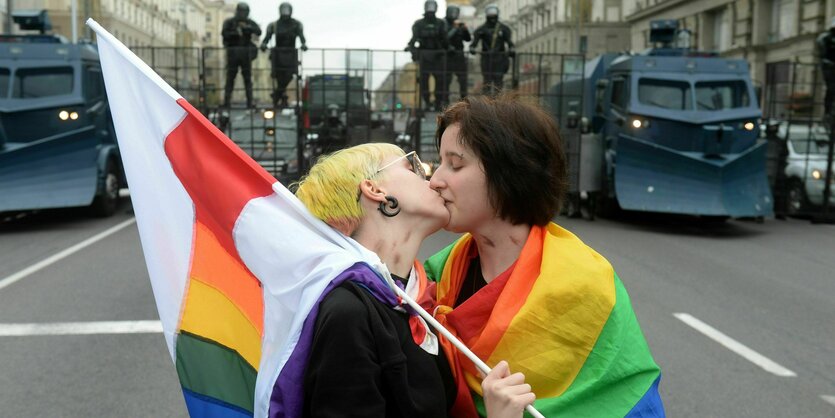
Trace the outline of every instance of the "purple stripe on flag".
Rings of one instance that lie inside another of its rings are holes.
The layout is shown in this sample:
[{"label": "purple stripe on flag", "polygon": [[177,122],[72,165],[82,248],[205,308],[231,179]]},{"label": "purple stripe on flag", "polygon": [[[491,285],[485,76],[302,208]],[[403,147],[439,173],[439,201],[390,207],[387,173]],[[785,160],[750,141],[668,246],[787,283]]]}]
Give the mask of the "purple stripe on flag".
[{"label": "purple stripe on flag", "polygon": [[374,270],[364,263],[357,263],[352,266],[333,279],[323,292],[313,307],[304,322],[297,344],[280,373],[274,385],[270,400],[269,417],[302,417],[304,399],[303,386],[303,379],[309,357],[315,325],[320,305],[324,298],[334,289],[346,281],[352,281],[365,288],[376,298],[388,306],[394,306],[398,305],[398,300],[386,283]]}]

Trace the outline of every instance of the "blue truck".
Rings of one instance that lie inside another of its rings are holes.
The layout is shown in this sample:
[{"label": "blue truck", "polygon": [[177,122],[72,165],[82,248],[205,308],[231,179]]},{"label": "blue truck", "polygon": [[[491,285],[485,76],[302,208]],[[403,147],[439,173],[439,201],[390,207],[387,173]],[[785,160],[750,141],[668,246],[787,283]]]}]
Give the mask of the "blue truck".
[{"label": "blue truck", "polygon": [[125,182],[96,47],[91,44],[70,44],[60,36],[43,34],[50,27],[46,11],[14,13],[14,20],[23,29],[41,30],[39,35],[0,35],[0,213],[17,212],[55,208],[86,207],[95,215],[108,216],[116,211],[119,199],[119,190]]},{"label": "blue truck", "polygon": [[716,218],[761,218],[773,214],[773,202],[766,174],[766,150],[764,141],[759,140],[760,111],[746,60],[720,58],[715,54],[691,50],[687,44],[689,33],[678,29],[676,20],[651,21],[650,40],[660,46],[638,54],[604,54],[586,62],[584,76],[553,86],[553,97],[573,97],[572,93],[583,96],[581,100],[550,105],[576,116],[582,133],[576,144],[568,144],[569,152],[576,152],[577,177],[572,185],[573,200],[593,213],[610,212],[614,209],[679,214]]}]

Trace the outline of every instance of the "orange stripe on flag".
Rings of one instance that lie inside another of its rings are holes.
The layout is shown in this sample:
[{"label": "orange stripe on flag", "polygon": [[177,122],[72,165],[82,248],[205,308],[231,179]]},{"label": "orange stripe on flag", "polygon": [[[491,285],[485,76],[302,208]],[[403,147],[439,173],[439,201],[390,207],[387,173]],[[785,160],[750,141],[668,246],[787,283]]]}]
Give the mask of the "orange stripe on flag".
[{"label": "orange stripe on flag", "polygon": [[196,226],[193,262],[191,276],[214,288],[225,295],[247,318],[260,335],[263,331],[263,307],[262,290],[258,281],[237,259],[230,255],[208,228],[198,220]]},{"label": "orange stripe on flag", "polygon": [[193,276],[189,284],[181,326],[181,331],[185,331],[216,342],[240,354],[254,369],[258,371],[261,354],[261,337],[259,333],[232,301],[216,289],[204,283],[197,278]]}]

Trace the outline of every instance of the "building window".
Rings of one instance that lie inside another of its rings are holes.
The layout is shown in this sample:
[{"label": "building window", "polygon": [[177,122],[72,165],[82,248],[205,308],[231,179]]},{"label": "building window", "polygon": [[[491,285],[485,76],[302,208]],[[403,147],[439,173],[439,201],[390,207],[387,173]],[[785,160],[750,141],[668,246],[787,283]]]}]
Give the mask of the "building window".
[{"label": "building window", "polygon": [[621,21],[620,14],[622,0],[605,0],[605,21],[610,22],[617,22]]},{"label": "building window", "polygon": [[777,42],[789,38],[795,34],[796,12],[796,7],[795,0],[771,0],[771,17],[768,38],[768,42]]},{"label": "building window", "polygon": [[731,48],[730,15],[728,8],[723,8],[710,13],[709,18],[713,30],[712,34],[713,38],[712,49],[718,51],[724,51]]}]

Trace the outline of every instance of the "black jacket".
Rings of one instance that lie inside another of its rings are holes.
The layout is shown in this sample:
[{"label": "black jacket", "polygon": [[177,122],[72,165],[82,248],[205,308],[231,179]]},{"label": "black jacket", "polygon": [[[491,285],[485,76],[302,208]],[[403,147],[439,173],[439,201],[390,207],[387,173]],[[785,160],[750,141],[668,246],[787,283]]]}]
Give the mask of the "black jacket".
[{"label": "black jacket", "polygon": [[252,42],[252,35],[261,35],[261,30],[257,23],[251,19],[247,19],[244,21],[240,21],[233,17],[227,19],[223,22],[221,35],[223,39],[223,44],[225,47],[244,46],[255,46]]},{"label": "black jacket", "polygon": [[513,50],[514,45],[511,39],[511,29],[506,25],[500,22],[493,24],[486,23],[478,27],[473,34],[473,41],[470,47],[475,49],[481,43],[483,52],[501,52]]},{"label": "black jacket", "polygon": [[468,28],[464,27],[455,27],[454,22],[449,19],[445,19],[446,21],[448,31],[447,34],[449,44],[454,50],[459,51],[463,51],[464,47],[464,42],[470,42],[472,39],[471,34]]},{"label": "black jacket", "polygon": [[406,313],[396,311],[380,302],[356,284],[345,282],[329,294],[322,302],[316,323],[308,366],[304,380],[305,405],[304,417],[445,417],[455,398],[455,385],[446,359],[440,347],[438,356],[427,353],[413,341]]}]

